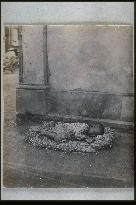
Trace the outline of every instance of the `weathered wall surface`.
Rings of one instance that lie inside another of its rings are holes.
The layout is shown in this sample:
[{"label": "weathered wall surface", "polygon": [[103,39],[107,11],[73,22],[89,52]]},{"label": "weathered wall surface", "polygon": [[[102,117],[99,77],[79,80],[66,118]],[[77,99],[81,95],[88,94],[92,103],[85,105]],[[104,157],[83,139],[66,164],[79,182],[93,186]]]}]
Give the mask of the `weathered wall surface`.
[{"label": "weathered wall surface", "polygon": [[36,90],[29,88],[31,89],[17,89],[17,102],[16,107],[18,115],[19,114],[31,114],[42,115],[46,115],[47,113],[46,93],[45,90],[41,90],[37,89]]},{"label": "weathered wall surface", "polygon": [[[60,115],[79,116],[84,117],[131,122],[133,122],[133,103],[134,99],[133,94],[133,30],[132,26],[99,26],[87,24],[88,25],[47,25],[47,37],[44,32],[44,26],[28,26],[23,28],[23,84],[27,84],[27,87],[19,87],[17,90],[17,113],[26,114],[32,114],[49,115],[47,114]],[[50,74],[49,77],[48,88],[44,86],[40,88],[39,85],[46,85],[47,68]],[[47,48],[45,42],[47,39]]]},{"label": "weathered wall surface", "polygon": [[62,91],[57,91],[53,90],[48,93],[47,97],[48,107],[48,112],[51,113],[63,115],[70,115],[86,117],[95,118],[99,118],[116,120],[120,120],[121,111],[122,103],[122,97],[120,96],[108,94],[104,94],[87,92]]},{"label": "weathered wall surface", "polygon": [[62,25],[58,26],[52,25],[48,25],[48,60],[50,72],[51,73],[50,80],[50,87],[57,89],[64,89],[68,90],[79,89],[93,91],[128,93],[133,93],[132,68],[133,42],[133,30],[132,26],[113,26],[79,25],[68,25],[64,26]]},{"label": "weathered wall surface", "polygon": [[27,26],[22,26],[22,42],[23,60],[23,84],[44,84],[44,49],[46,49],[42,46],[44,46],[43,31],[43,25],[32,25]]}]

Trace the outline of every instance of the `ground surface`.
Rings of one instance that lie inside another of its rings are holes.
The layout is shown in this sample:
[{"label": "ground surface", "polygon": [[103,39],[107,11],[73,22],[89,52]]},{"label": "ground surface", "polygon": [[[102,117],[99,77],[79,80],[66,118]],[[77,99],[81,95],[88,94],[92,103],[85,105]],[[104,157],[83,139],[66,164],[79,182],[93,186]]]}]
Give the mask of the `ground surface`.
[{"label": "ground surface", "polygon": [[118,132],[119,136],[112,149],[108,149],[100,152],[97,154],[93,153],[87,154],[71,153],[67,153],[51,150],[41,149],[35,148],[31,146],[24,142],[23,137],[27,127],[26,125],[15,126],[14,122],[16,118],[16,91],[15,89],[18,76],[18,71],[13,74],[9,74],[11,73],[4,74],[4,103],[5,107],[4,111],[5,115],[4,131],[3,142],[4,148],[3,152],[4,156],[4,177],[4,186],[7,187],[83,187],[133,187],[133,174],[134,176],[133,167],[133,134],[130,134],[122,132]]}]

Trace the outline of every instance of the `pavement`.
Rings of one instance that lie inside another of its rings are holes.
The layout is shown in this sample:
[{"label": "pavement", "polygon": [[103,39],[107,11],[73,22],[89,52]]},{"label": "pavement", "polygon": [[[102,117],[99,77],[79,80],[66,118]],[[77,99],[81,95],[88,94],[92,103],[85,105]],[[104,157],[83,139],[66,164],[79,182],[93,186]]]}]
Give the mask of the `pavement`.
[{"label": "pavement", "polygon": [[134,186],[134,169],[133,162],[134,158],[133,147],[134,144],[133,133],[128,133],[118,130],[118,134],[119,136],[115,143],[111,149],[104,150],[97,153],[89,153],[85,154],[77,153],[66,153],[59,151],[51,150],[47,150],[43,148],[37,148],[33,147],[25,142],[24,139],[25,133],[28,126],[26,125],[17,125],[14,123],[16,119],[16,86],[18,75],[17,70],[14,74],[8,73],[4,74],[4,104],[5,106],[4,111],[5,117],[4,122],[3,150],[4,163],[3,164],[3,185],[8,188],[15,187],[22,187],[47,188],[45,187],[54,188],[77,188],[94,187],[112,188],[116,187],[125,188],[130,188]]}]

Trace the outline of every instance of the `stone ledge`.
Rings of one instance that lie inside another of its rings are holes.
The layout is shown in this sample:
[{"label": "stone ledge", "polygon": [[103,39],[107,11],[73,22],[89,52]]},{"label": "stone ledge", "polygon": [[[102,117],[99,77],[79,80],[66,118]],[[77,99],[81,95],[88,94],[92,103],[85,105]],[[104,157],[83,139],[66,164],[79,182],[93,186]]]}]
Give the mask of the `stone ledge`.
[{"label": "stone ledge", "polygon": [[[133,101],[133,97],[117,95],[107,94],[97,92],[97,93],[93,92],[75,91],[63,91],[52,89],[48,86],[44,85],[45,86],[35,85],[30,86],[28,85],[21,85],[16,91],[17,100],[16,105],[16,109],[18,114],[24,114],[24,115],[28,113],[34,115],[45,115],[49,114],[69,116],[81,116],[81,118],[90,118],[114,120],[114,121],[133,122],[133,105],[125,103],[123,108],[122,106],[122,100],[124,103],[124,98],[129,100],[130,102]],[[127,98],[131,98],[130,100]]]},{"label": "stone ledge", "polygon": [[105,126],[109,126],[113,128],[120,129],[125,131],[132,132],[133,134],[134,128],[134,123],[132,122],[127,122],[114,120],[106,119],[100,119],[84,117],[79,116],[65,115],[51,114],[45,115],[27,114],[20,114],[18,113],[16,114],[17,118],[17,124],[24,124],[22,123],[30,124],[34,122],[36,123],[40,123],[44,120],[64,121],[65,122],[87,122],[89,121],[103,124]]},{"label": "stone ledge", "polygon": [[18,85],[16,89],[20,89],[33,90],[45,90],[49,88],[49,86],[43,85],[28,85],[22,84],[24,85]]},{"label": "stone ledge", "polygon": [[110,93],[110,95],[125,96],[134,97],[134,93],[125,93],[115,92],[117,93],[113,92],[108,92],[104,91],[106,92],[102,91],[104,92],[100,91],[93,91],[78,89],[69,90],[63,89],[56,89],[52,88],[48,85],[33,85],[23,84],[21,85],[22,84],[18,85],[16,89],[27,89],[32,90],[30,89],[34,90],[33,89],[39,90],[37,89],[50,89],[50,91],[59,92],[77,92],[81,93],[79,92],[86,93],[90,93],[103,94],[101,95],[105,94],[109,95]]}]

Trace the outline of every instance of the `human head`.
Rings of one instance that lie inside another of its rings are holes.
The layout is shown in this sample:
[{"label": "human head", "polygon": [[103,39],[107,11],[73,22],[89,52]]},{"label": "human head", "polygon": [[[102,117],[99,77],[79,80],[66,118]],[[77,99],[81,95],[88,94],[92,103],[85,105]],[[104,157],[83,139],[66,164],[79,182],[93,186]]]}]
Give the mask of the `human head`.
[{"label": "human head", "polygon": [[88,134],[92,136],[99,135],[103,135],[104,133],[104,126],[101,124],[90,124],[88,132]]}]

